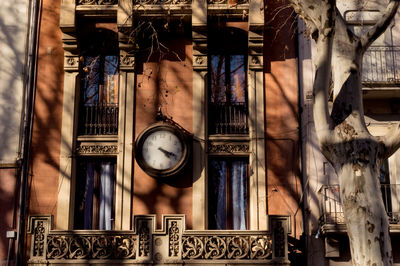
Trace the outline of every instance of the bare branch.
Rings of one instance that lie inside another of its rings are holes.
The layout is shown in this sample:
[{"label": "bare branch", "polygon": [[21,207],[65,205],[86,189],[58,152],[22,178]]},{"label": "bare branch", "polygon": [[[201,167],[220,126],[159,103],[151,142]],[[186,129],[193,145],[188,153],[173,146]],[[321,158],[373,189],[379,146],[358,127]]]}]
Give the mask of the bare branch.
[{"label": "bare branch", "polygon": [[391,156],[396,150],[400,148],[400,123],[397,123],[393,125],[392,126],[388,133],[384,136],[380,138],[384,144],[386,148],[386,153],[385,158],[387,158]]},{"label": "bare branch", "polygon": [[391,0],[388,5],[383,15],[380,19],[366,34],[361,37],[361,45],[364,51],[385,31],[391,22],[397,11],[400,3],[400,0]]}]

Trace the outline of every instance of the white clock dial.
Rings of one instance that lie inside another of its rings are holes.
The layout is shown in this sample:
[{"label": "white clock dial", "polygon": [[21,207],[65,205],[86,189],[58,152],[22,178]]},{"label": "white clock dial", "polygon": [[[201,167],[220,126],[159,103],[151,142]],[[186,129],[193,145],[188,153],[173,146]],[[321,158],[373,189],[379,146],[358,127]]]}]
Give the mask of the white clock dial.
[{"label": "white clock dial", "polygon": [[159,130],[161,131],[156,131],[147,136],[143,143],[142,150],[142,154],[143,158],[147,165],[155,169],[159,170],[163,170],[170,169],[177,165],[182,157],[183,153],[182,144],[178,137],[172,132],[165,130]]}]

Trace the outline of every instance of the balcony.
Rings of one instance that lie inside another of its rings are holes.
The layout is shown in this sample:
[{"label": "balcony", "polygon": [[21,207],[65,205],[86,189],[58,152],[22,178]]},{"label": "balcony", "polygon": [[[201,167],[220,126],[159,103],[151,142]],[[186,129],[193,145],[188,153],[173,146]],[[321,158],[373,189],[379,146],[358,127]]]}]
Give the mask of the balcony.
[{"label": "balcony", "polygon": [[95,105],[82,106],[82,115],[80,115],[80,124],[79,133],[85,135],[114,135],[118,134],[118,104],[99,104]]},{"label": "balcony", "polygon": [[363,65],[362,82],[365,87],[393,87],[400,86],[400,46],[371,46],[365,53],[363,59]]},{"label": "balcony", "polygon": [[73,230],[69,231],[51,230],[52,220],[51,216],[31,216],[28,230],[31,235],[31,247],[29,265],[76,264],[90,264],[97,263],[114,265],[121,263],[148,265],[172,264],[177,265],[198,264],[202,263],[223,265],[230,264],[289,265],[288,254],[287,236],[289,225],[288,217],[270,217],[271,230],[265,231],[244,230],[240,231],[224,230],[205,230],[197,231],[185,229],[185,220],[183,215],[167,215],[163,216],[162,228],[157,230],[154,215],[134,216],[133,230],[129,231]]},{"label": "balcony", "polygon": [[212,103],[209,107],[209,134],[248,134],[247,104],[244,103]]},{"label": "balcony", "polygon": [[[323,233],[346,232],[346,228],[345,224],[343,211],[340,196],[340,190],[339,185],[332,185],[330,186],[324,186],[322,190],[322,199],[321,201],[322,215],[320,219],[322,225],[321,227]],[[386,211],[389,217],[390,229],[391,232],[400,232],[400,184],[381,184],[381,190]]]}]

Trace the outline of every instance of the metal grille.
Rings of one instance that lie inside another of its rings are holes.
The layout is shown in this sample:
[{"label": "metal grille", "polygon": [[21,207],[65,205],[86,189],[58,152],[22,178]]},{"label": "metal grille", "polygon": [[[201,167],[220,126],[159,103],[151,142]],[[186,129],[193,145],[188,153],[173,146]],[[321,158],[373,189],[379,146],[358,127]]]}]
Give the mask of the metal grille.
[{"label": "metal grille", "polygon": [[248,132],[247,106],[245,103],[211,103],[209,110],[209,130],[210,134],[247,134]]},{"label": "metal grille", "polygon": [[365,53],[363,59],[363,65],[362,80],[364,85],[378,85],[380,84],[385,85],[389,85],[400,84],[400,47],[388,46],[375,46],[369,48]]},{"label": "metal grille", "polygon": [[83,115],[84,117],[81,128],[81,134],[90,135],[109,135],[118,134],[118,104],[110,104],[104,105],[101,104],[97,105],[83,106]]},{"label": "metal grille", "polygon": [[[324,186],[323,189],[322,211],[322,215],[321,219],[323,224],[344,224],[344,217],[340,195],[339,185],[333,185],[331,186]],[[385,207],[387,213],[391,224],[400,224],[400,184],[381,184],[381,191]]]}]

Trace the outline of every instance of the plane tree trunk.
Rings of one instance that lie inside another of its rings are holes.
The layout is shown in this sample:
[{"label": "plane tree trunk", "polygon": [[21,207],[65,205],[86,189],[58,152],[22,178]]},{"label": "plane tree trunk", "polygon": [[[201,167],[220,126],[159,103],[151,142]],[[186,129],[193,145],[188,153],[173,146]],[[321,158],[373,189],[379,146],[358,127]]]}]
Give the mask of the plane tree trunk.
[{"label": "plane tree trunk", "polygon": [[[368,265],[393,265],[393,260],[389,232],[389,225],[380,190],[379,179],[380,168],[383,162],[400,147],[400,125],[393,126],[390,132],[384,137],[375,137],[370,134],[365,124],[362,97],[361,77],[362,71],[362,58],[364,53],[369,46],[380,34],[384,32],[397,11],[399,4],[398,0],[390,1],[380,20],[363,36],[356,36],[347,26],[341,14],[337,9],[335,0],[291,0],[292,5],[299,16],[304,20],[316,42],[317,52],[315,61],[316,69],[313,91],[314,98],[313,109],[315,125],[321,151],[333,166],[338,176],[345,221],[349,238],[353,265],[361,266]],[[330,111],[328,107],[328,99],[331,92],[333,96],[333,106]]]}]

